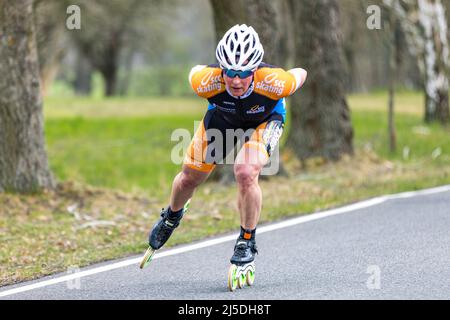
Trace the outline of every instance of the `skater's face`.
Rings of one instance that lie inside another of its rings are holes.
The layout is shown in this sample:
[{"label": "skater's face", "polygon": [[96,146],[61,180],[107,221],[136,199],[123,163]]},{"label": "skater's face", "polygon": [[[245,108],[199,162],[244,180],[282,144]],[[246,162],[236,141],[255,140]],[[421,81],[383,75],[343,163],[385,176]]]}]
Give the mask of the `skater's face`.
[{"label": "skater's face", "polygon": [[223,76],[227,90],[234,96],[239,97],[245,94],[248,90],[253,80],[253,74],[245,78],[240,78],[237,74],[234,78],[227,76],[225,72]]}]

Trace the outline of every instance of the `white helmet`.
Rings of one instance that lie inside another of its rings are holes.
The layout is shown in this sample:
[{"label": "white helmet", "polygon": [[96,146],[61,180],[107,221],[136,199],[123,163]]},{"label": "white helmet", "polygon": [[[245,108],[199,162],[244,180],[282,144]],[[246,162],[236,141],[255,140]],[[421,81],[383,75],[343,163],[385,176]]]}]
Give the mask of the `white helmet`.
[{"label": "white helmet", "polygon": [[260,42],[259,37],[253,28],[244,24],[242,25],[236,25],[229,30],[227,32],[219,43],[216,50],[216,57],[220,64],[221,68],[230,69],[237,71],[252,71],[256,69],[263,60],[264,50]]}]

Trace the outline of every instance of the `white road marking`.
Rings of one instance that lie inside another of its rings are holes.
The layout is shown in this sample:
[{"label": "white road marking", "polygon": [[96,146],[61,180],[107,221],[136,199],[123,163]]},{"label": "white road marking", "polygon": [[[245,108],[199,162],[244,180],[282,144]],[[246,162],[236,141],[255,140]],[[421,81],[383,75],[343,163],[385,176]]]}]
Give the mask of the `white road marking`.
[{"label": "white road marking", "polygon": [[[399,194],[382,196],[353,204],[343,207],[329,210],[322,212],[299,217],[268,225],[258,228],[258,234],[264,233],[320,219],[374,206],[381,204],[389,200],[410,198],[416,196],[436,194],[450,191],[450,185],[418,191],[401,193]],[[137,269],[142,257],[138,257],[115,263],[68,275],[46,280],[12,289],[7,290],[0,292],[0,297],[4,297],[68,281],[120,268],[135,264]],[[216,245],[226,242],[236,240],[238,233],[194,244],[183,246],[158,253],[153,257],[153,260]]]}]

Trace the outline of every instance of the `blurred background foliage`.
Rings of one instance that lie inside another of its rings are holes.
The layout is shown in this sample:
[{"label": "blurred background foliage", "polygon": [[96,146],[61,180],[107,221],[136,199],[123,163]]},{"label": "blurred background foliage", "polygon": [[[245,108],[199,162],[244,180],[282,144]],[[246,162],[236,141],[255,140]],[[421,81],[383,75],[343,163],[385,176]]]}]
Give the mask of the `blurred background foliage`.
[{"label": "blurred background foliage", "polygon": [[[38,30],[38,45],[45,96],[78,95],[97,96],[184,96],[193,94],[187,82],[187,75],[192,65],[215,63],[215,29],[211,5],[208,0],[197,0],[185,1],[179,0],[161,1],[143,0],[131,1],[110,0],[70,1],[70,4],[78,4],[81,9],[81,30],[67,30],[65,25],[67,2],[59,0],[43,0],[35,2]],[[339,2],[341,15],[345,61],[348,72],[346,87],[348,93],[367,92],[387,87],[389,74],[387,61],[389,53],[390,30],[383,28],[379,30],[368,30],[366,23],[368,17],[366,1],[346,0]],[[406,47],[405,39],[400,38],[398,78],[400,88],[417,90],[421,88],[420,73],[415,59]],[[293,58],[289,48],[292,39],[286,34],[286,55],[283,67],[293,67]],[[278,29],[280,17],[273,16],[273,27]],[[283,7],[284,0],[276,0],[275,8]],[[290,29],[286,25],[283,30]],[[450,4],[448,0],[443,5]]]},{"label": "blurred background foliage", "polygon": [[[35,2],[38,31],[38,45],[45,96],[78,95],[97,96],[180,96],[192,94],[187,82],[187,75],[193,64],[214,62],[214,30],[210,7],[207,0],[181,1],[177,0],[163,1],[121,1],[115,0],[101,1],[74,1],[47,0]],[[81,10],[81,30],[67,30],[65,21],[68,16],[65,10],[69,4],[77,4]]]}]

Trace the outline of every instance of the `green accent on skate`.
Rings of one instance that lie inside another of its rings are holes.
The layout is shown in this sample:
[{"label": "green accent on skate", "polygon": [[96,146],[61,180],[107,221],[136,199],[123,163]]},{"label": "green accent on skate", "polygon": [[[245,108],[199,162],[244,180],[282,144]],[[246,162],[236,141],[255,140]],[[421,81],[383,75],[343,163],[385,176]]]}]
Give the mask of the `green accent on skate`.
[{"label": "green accent on skate", "polygon": [[190,205],[191,199],[189,199],[185,205],[183,209],[184,212],[186,213],[188,210]]},{"label": "green accent on skate", "polygon": [[[229,279],[228,280],[228,284],[230,291],[235,291],[238,286],[237,267],[234,265],[233,264],[230,268],[228,275]],[[231,275],[230,273],[231,270]]]},{"label": "green accent on skate", "polygon": [[150,263],[151,262],[154,255],[154,254],[153,252],[150,256],[151,257],[148,257],[147,261],[146,259],[146,264]]},{"label": "green accent on skate", "polygon": [[254,272],[250,270],[247,273],[247,277],[246,281],[247,285],[251,286],[252,285],[253,285],[255,278],[255,272]]},{"label": "green accent on skate", "polygon": [[239,277],[238,282],[239,288],[241,288],[241,289],[245,286],[246,280],[246,275],[243,273],[241,273]]},{"label": "green accent on skate", "polygon": [[143,258],[143,260],[140,265],[140,268],[143,269],[149,265],[152,260],[153,257],[156,251],[151,248],[148,248]]},{"label": "green accent on skate", "polygon": [[232,282],[233,288],[236,288],[238,285],[238,278],[236,274],[236,271],[233,272]]}]

